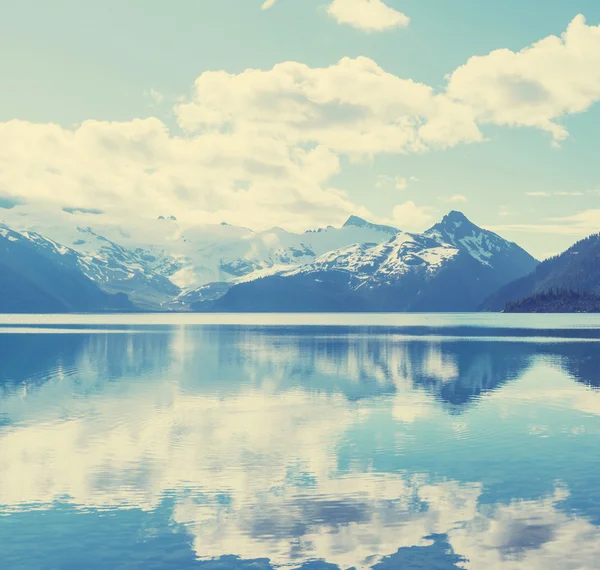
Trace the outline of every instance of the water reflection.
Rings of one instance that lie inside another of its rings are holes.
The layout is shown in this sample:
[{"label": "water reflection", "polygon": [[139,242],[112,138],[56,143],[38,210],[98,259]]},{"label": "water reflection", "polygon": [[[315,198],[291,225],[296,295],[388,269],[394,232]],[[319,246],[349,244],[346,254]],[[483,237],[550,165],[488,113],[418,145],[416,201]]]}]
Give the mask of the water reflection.
[{"label": "water reflection", "polygon": [[[555,569],[595,568],[600,551],[600,484],[596,481],[600,460],[596,451],[600,434],[600,393],[588,387],[598,386],[600,373],[596,343],[429,339],[351,329],[334,334],[321,328],[163,327],[144,332],[1,335],[0,473],[0,541],[7,546],[0,553],[15,568],[39,568],[50,557],[55,568],[70,567],[64,557],[86,526],[86,552],[95,559],[85,567],[143,568],[252,567],[430,568]],[[41,559],[28,552],[34,541]]]}]

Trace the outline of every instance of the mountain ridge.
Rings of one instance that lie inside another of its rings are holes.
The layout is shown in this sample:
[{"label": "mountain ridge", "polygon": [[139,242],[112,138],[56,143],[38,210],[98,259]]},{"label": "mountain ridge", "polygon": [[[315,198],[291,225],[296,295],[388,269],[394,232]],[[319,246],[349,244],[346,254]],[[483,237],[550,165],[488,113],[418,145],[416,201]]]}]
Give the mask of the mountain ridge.
[{"label": "mountain ridge", "polygon": [[[539,263],[519,246],[473,224],[463,213],[453,210],[423,233],[410,233],[388,226],[372,223],[353,215],[339,228],[329,227],[298,235],[277,227],[260,232],[223,224],[182,229],[172,217],[166,217],[138,230],[135,222],[129,227],[112,227],[102,234],[90,226],[78,225],[62,233],[74,245],[67,247],[49,237],[27,230],[20,232],[22,237],[59,253],[59,264],[68,257],[71,269],[79,271],[107,294],[129,295],[138,308],[149,310],[186,311],[471,311],[501,286],[530,272]],[[194,259],[184,256],[188,250]]]},{"label": "mountain ridge", "polygon": [[138,219],[108,223],[101,214],[91,214],[73,209],[57,212],[55,216],[21,206],[16,211],[3,211],[3,216],[15,230],[36,232],[76,251],[79,255],[82,270],[108,292],[125,292],[138,306],[151,310],[181,309],[180,300],[195,290],[200,290],[210,283],[234,283],[301,265],[332,249],[360,242],[378,243],[389,239],[391,229],[369,223],[295,233],[276,227],[258,232],[225,223],[185,227],[170,215],[148,220]]},{"label": "mountain ridge", "polygon": [[396,311],[464,311],[475,310],[476,306],[493,291],[510,280],[528,273],[539,263],[519,246],[473,224],[460,212],[453,211],[437,224],[422,234],[399,231],[389,240],[379,244],[361,243],[331,251],[298,268],[234,286],[212,304],[212,310],[221,311]]}]

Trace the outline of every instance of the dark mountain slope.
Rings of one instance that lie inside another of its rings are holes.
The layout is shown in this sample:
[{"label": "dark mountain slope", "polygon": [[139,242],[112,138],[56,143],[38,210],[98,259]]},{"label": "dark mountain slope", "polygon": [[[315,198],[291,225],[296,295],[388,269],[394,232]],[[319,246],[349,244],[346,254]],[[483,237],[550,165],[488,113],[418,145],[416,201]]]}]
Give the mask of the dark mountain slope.
[{"label": "dark mountain slope", "polygon": [[578,242],[560,255],[550,258],[539,264],[530,274],[509,283],[501,288],[487,299],[482,306],[482,310],[497,311],[503,310],[508,303],[521,300],[540,292],[546,292],[552,289],[559,290],[566,290],[591,293],[600,293],[600,234],[595,234]]},{"label": "dark mountain slope", "polygon": [[59,313],[68,311],[68,306],[59,299],[19,274],[3,263],[0,263],[0,313],[43,313],[54,312]]},{"label": "dark mountain slope", "polygon": [[539,292],[535,293],[531,296],[515,301],[508,302],[504,310],[507,313],[600,313],[600,295],[595,293],[591,293],[568,290],[552,290]]}]

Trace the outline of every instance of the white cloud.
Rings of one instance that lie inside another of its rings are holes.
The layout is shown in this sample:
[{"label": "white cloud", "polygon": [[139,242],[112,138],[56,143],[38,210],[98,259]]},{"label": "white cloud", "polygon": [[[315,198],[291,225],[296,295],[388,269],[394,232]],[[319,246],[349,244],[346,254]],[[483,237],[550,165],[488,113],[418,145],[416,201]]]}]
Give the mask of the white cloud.
[{"label": "white cloud", "polygon": [[355,160],[366,160],[377,154],[419,152],[481,139],[477,126],[466,118],[464,109],[426,86],[388,74],[367,58],[345,59],[327,68],[313,68],[293,62],[282,63],[267,71],[249,70],[236,75],[223,72],[206,72],[197,79],[192,99],[175,106],[180,124],[187,132],[185,136],[174,136],[158,118],[138,119],[127,122],[86,121],[72,130],[51,124],[40,125],[17,120],[0,124],[0,192],[60,206],[98,208],[110,215],[132,213],[152,217],[169,212],[185,223],[218,223],[222,220],[259,229],[276,224],[299,230],[341,221],[350,214],[372,217],[368,211],[349,200],[344,192],[328,184],[332,176],[340,171],[340,155]]},{"label": "white cloud", "polygon": [[545,223],[533,224],[517,224],[494,226],[493,231],[502,232],[508,230],[529,233],[543,233],[568,235],[583,238],[593,233],[597,233],[600,226],[600,209],[590,209],[568,216],[544,219]]},{"label": "white cloud", "polygon": [[[407,27],[410,22],[410,18],[406,15],[388,6],[381,0],[332,0],[326,10],[328,14],[340,24],[348,25],[361,30],[370,31],[383,31],[396,28]],[[266,0],[262,5],[263,10],[269,9],[275,4],[277,0]]]},{"label": "white cloud", "polygon": [[406,178],[402,177],[396,177],[394,187],[398,190],[405,190],[408,186],[408,181]]},{"label": "white cloud", "polygon": [[[500,50],[472,59],[449,75],[447,90],[436,91],[433,87],[388,73],[367,57],[345,58],[330,67],[312,68],[301,63],[284,62],[268,70],[249,69],[241,73],[205,72],[196,79],[192,96],[179,102],[174,109],[185,136],[174,136],[160,120],[153,118],[123,122],[86,121],[73,129],[16,121],[0,123],[0,195],[45,201],[50,205],[104,209],[108,213],[136,213],[153,217],[167,211],[182,220],[198,223],[227,221],[259,229],[278,224],[295,230],[341,222],[350,213],[374,217],[329,182],[341,169],[340,158],[367,162],[377,155],[419,153],[485,140],[478,125],[492,124],[533,127],[552,132],[558,141],[567,134],[557,122],[563,115],[583,111],[600,98],[600,26],[587,26],[581,15],[573,20],[562,38],[551,36],[521,51]],[[432,220],[429,212],[408,203],[397,208],[396,215],[403,220],[410,207],[419,221]],[[407,182],[400,177],[394,184],[401,189]],[[370,1],[368,9],[379,10],[382,6]],[[158,101],[162,95],[156,92],[152,97]]]},{"label": "white cloud", "polygon": [[418,206],[412,201],[408,201],[394,207],[392,214],[392,221],[395,226],[405,231],[421,231],[427,228],[435,219],[432,208],[425,206]]},{"label": "white cloud", "polygon": [[366,31],[381,31],[408,26],[410,22],[410,18],[404,14],[388,6],[381,0],[333,0],[327,9],[328,14],[341,24],[345,24]]},{"label": "white cloud", "polygon": [[0,123],[0,189],[36,201],[62,206],[100,208],[112,216],[140,215],[152,217],[169,212],[185,223],[219,223],[224,220],[240,225],[262,228],[270,227],[275,223],[303,230],[310,224],[328,224],[334,216],[342,219],[347,215],[366,210],[349,201],[343,192],[329,186],[326,181],[340,169],[337,154],[321,146],[305,149],[283,145],[273,138],[255,138],[243,133],[185,137],[172,136],[161,120],[150,118],[123,123],[87,121],[73,130],[54,125],[39,125],[18,121]]},{"label": "white cloud", "polygon": [[380,188],[388,186],[392,186],[396,189],[401,191],[408,188],[409,182],[416,181],[415,177],[410,176],[410,178],[399,176],[378,175],[376,183],[376,187]]},{"label": "white cloud", "polygon": [[151,89],[144,92],[144,96],[151,98],[155,103],[159,104],[163,102],[164,100],[164,95],[160,92],[154,89]]},{"label": "white cloud", "polygon": [[574,197],[583,196],[583,192],[573,191],[557,191],[550,193],[543,191],[533,191],[531,192],[526,192],[526,195],[532,197],[549,197],[553,195],[556,196],[570,197]]},{"label": "white cloud", "polygon": [[518,52],[505,49],[498,49],[485,56],[476,56],[450,74],[446,93],[452,99],[463,102],[471,108],[480,124],[489,124],[533,127],[550,132],[556,142],[568,137],[567,129],[557,122],[565,115],[583,112],[600,99],[600,26],[586,26],[584,15],[578,15],[570,24],[561,37],[549,36]]},{"label": "white cloud", "polygon": [[554,218],[549,218],[550,221],[561,222],[566,226],[576,230],[590,232],[588,233],[597,232],[600,225],[600,209],[589,209],[569,216]]},{"label": "white cloud", "polygon": [[191,100],[176,107],[180,127],[191,133],[231,132],[274,139],[298,146],[319,144],[356,160],[369,158],[379,153],[398,153],[421,152],[434,148],[444,148],[461,143],[482,141],[482,136],[465,107],[441,94],[436,95],[430,86],[401,78],[386,72],[370,59],[360,56],[355,59],[345,58],[327,68],[314,68],[295,62],[282,63],[267,71],[249,69],[242,73],[206,72],[197,79]]}]

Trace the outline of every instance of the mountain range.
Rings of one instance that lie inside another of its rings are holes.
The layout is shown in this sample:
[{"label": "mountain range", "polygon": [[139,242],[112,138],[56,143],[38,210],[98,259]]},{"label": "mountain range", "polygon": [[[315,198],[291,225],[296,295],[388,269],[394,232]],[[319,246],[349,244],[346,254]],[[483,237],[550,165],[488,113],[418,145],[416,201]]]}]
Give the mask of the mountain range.
[{"label": "mountain range", "polygon": [[124,293],[138,307],[144,310],[189,310],[192,303],[205,300],[208,290],[212,299],[215,291],[222,293],[239,282],[298,266],[308,262],[329,251],[355,243],[378,243],[388,240],[398,231],[394,228],[369,223],[359,218],[352,218],[341,228],[328,227],[301,233],[289,232],[277,227],[258,232],[224,223],[186,228],[181,226],[173,216],[161,216],[155,220],[129,219],[122,223],[108,222],[100,215],[86,211],[69,209],[51,217],[42,212],[34,211],[18,212],[23,207],[2,211],[6,227],[21,235],[21,240],[27,240],[29,235],[37,235],[69,249],[72,259],[83,274],[109,293]]},{"label": "mountain range", "polygon": [[461,213],[454,210],[424,233],[408,233],[387,225],[374,224],[352,215],[344,225],[295,233],[276,227],[259,232],[225,223],[184,228],[169,214],[154,220],[135,219],[123,224],[109,223],[98,213],[66,208],[58,219],[29,212],[16,215],[13,209],[3,216],[11,225],[2,224],[0,252],[2,311],[60,312],[112,310],[189,311],[468,311],[489,305],[497,292],[515,280],[526,279],[538,269],[538,262],[519,246],[473,224]]},{"label": "mountain range", "polygon": [[520,247],[491,232],[477,227],[460,212],[452,211],[437,224],[422,234],[416,234],[399,231],[390,239],[379,244],[359,243],[331,251],[297,268],[235,285],[221,298],[212,302],[211,310],[222,311],[294,312],[299,311],[327,312],[332,311],[398,312],[409,311],[445,311],[458,312],[475,310],[491,293],[506,283],[529,273],[536,267],[537,261]]}]

